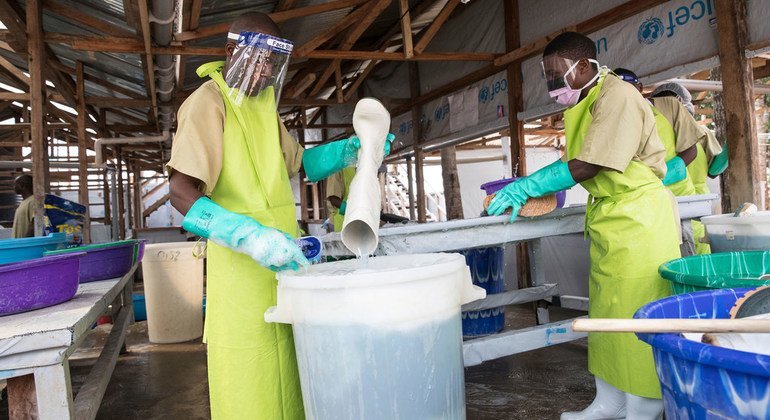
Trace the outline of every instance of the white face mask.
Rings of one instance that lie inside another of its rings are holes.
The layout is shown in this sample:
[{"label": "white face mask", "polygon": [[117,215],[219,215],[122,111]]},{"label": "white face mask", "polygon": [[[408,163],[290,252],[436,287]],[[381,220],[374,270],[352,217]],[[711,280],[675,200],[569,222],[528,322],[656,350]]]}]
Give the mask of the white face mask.
[{"label": "white face mask", "polygon": [[572,88],[567,80],[567,76],[573,73],[575,68],[579,62],[579,60],[573,63],[564,74],[562,81],[563,82],[561,87],[556,87],[555,89],[549,90],[549,97],[554,98],[557,103],[570,107],[573,106],[579,102],[580,95],[582,91],[586,86],[590,86],[593,82],[597,80],[600,75],[598,61],[592,59],[588,59],[589,62],[595,64],[597,67],[597,72],[594,77],[581,88],[577,89]]}]

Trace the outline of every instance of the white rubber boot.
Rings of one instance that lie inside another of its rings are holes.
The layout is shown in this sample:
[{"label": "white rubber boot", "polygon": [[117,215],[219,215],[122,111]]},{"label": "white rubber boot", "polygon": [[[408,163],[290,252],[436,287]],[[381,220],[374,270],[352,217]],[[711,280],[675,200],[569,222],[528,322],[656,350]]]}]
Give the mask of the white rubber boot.
[{"label": "white rubber boot", "polygon": [[660,399],[646,398],[626,393],[626,402],[627,420],[661,420],[664,409],[663,401]]},{"label": "white rubber boot", "polygon": [[595,377],[596,387],[596,396],[593,402],[585,409],[579,412],[566,412],[561,414],[561,420],[588,420],[611,419],[623,419],[626,415],[626,394],[599,378]]}]

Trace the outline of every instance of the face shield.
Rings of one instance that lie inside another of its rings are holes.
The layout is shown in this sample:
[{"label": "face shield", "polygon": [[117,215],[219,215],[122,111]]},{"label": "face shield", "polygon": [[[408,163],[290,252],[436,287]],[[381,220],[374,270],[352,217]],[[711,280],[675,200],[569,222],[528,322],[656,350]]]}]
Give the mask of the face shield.
[{"label": "face shield", "polygon": [[557,103],[567,106],[574,106],[578,101],[582,88],[589,85],[599,77],[599,65],[598,61],[591,59],[587,59],[589,63],[593,63],[596,66],[597,72],[593,79],[580,88],[572,88],[575,78],[575,69],[580,61],[560,57],[557,55],[554,54],[544,57],[541,63],[544,78],[546,81],[548,91],[550,96],[555,99]]},{"label": "face shield", "polygon": [[244,31],[239,34],[229,33],[227,38],[237,43],[229,62],[227,71],[224,77],[226,83],[230,88],[228,95],[235,105],[241,105],[245,99],[249,98],[263,102],[272,102],[273,106],[277,108],[284,79],[288,70],[289,57],[293,48],[293,43],[287,40],[261,33]]}]

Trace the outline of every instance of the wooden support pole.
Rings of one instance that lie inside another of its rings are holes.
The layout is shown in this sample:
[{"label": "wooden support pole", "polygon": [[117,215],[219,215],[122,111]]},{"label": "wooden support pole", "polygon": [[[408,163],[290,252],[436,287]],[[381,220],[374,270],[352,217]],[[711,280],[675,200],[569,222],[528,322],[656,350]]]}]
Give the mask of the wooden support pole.
[{"label": "wooden support pole", "polygon": [[129,159],[130,154],[124,151],[126,158],[126,188],[125,192],[126,196],[127,222],[127,229],[132,230],[135,228],[133,215],[134,211],[133,188],[133,184],[132,180],[133,176],[132,169],[133,169]]},{"label": "wooden support pole", "polygon": [[717,37],[723,86],[723,100],[726,124],[727,142],[730,164],[723,176],[722,205],[724,212],[732,212],[743,202],[752,202],[763,208],[763,195],[761,189],[764,169],[759,167],[759,154],[753,94],[753,72],[750,60],[746,58],[745,51],[748,40],[748,32],[746,18],[746,0],[715,0],[716,13],[719,17]]},{"label": "wooden support pole", "polygon": [[[421,124],[421,105],[417,105],[412,108],[412,119],[413,145],[415,152],[414,156],[415,158],[416,196],[417,218],[418,223],[424,223],[427,221],[426,208],[426,202],[423,165],[424,161],[424,152],[420,145],[423,136]],[[409,77],[410,93],[413,100],[420,95],[420,86],[419,71],[416,63],[410,61],[409,66]]]},{"label": "wooden support pole", "polygon": [[102,178],[103,176],[103,188],[104,218],[103,225],[111,225],[111,203],[110,196],[109,177],[109,173],[107,169],[104,168]]},{"label": "wooden support pole", "polygon": [[117,191],[118,210],[114,217],[117,218],[118,228],[118,239],[125,239],[126,230],[125,221],[125,205],[123,171],[122,159],[120,146],[115,147],[116,163]]},{"label": "wooden support pole", "polygon": [[[510,130],[510,144],[512,176],[523,176],[527,174],[525,150],[525,140],[523,124],[517,117],[518,112],[523,111],[521,61],[514,61],[507,66],[506,71],[508,83],[512,88],[508,90],[508,118]],[[518,0],[505,0],[504,4],[506,49],[510,51],[519,48],[520,44],[518,6]]]},{"label": "wooden support pole", "polygon": [[26,21],[27,31],[29,71],[31,81],[30,85],[31,111],[30,119],[31,127],[33,192],[35,197],[34,212],[35,236],[43,235],[44,225],[44,197],[46,193],[45,184],[45,166],[47,150],[45,123],[45,94],[46,84],[43,76],[45,57],[45,49],[42,25],[42,5],[40,0],[29,0],[26,4]]},{"label": "wooden support pole", "polygon": [[86,123],[87,115],[85,97],[85,81],[84,66],[81,61],[76,61],[76,82],[77,104],[78,158],[79,166],[78,170],[79,186],[79,201],[86,209],[83,227],[83,242],[87,244],[91,242],[90,233],[90,209],[88,185],[88,164],[86,151],[88,146],[88,141],[86,129]]},{"label": "wooden support pole", "polygon": [[413,169],[412,156],[406,156],[407,171],[408,189],[409,211],[409,216],[410,220],[416,220],[415,205],[414,179]]},{"label": "wooden support pole", "polygon": [[144,227],[144,219],[143,214],[144,214],[141,183],[140,176],[140,171],[137,167],[137,165],[134,165],[133,185],[134,219],[134,229],[140,229]]},{"label": "wooden support pole", "polygon": [[462,203],[458,172],[457,167],[457,159],[455,146],[441,148],[441,161],[442,175],[445,199],[447,215],[447,220],[461,219],[464,217]]},{"label": "wooden support pole", "polygon": [[401,17],[401,25],[403,45],[403,52],[404,58],[408,59],[413,57],[414,53],[412,37],[411,20],[409,8],[409,0],[399,0],[399,10]]}]

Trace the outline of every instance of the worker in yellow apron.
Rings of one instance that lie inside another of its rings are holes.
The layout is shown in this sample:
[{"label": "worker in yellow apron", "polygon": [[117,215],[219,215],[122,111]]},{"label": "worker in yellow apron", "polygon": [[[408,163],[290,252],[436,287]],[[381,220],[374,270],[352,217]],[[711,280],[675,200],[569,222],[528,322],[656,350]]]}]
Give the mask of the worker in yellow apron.
[{"label": "worker in yellow apron", "polygon": [[[545,49],[542,63],[550,97],[569,108],[564,112],[565,135],[567,143],[565,159],[557,161],[515,183],[510,184],[498,193],[487,210],[492,214],[502,214],[508,207],[513,209],[512,220],[527,199],[553,193],[574,186],[578,181],[590,194],[586,212],[586,232],[590,240],[589,316],[596,318],[631,318],[640,306],[669,295],[670,286],[657,274],[658,265],[679,256],[678,217],[673,197],[660,181],[666,173],[665,149],[657,134],[654,115],[649,105],[635,89],[598,65],[594,41],[578,33],[568,32],[556,37]],[[629,333],[611,334],[590,334],[588,341],[588,369],[595,377],[597,394],[593,403],[582,412],[564,413],[562,419],[597,419],[614,418],[657,419],[662,413],[663,405],[650,347]]]},{"label": "worker in yellow apron", "polygon": [[349,192],[349,187],[355,174],[355,168],[346,168],[341,171],[327,178],[326,190],[327,206],[329,217],[333,224],[334,231],[339,233],[342,229],[347,203],[347,199]]},{"label": "worker in yellow apron", "polygon": [[[699,133],[692,132],[691,136],[697,138],[695,156],[687,165],[687,173],[693,184],[694,194],[710,194],[706,181],[707,177],[715,178],[723,172],[728,166],[727,148],[722,146],[711,131],[704,126],[695,124],[695,128]],[[689,125],[689,121],[683,113],[674,111],[674,106],[666,106],[666,101],[672,101],[675,97],[692,117],[695,111],[689,91],[681,85],[675,82],[669,82],[658,86],[651,94],[653,103],[666,117],[670,121],[682,121]],[[705,228],[701,222],[693,220],[692,225],[696,254],[711,254],[710,245],[701,241],[705,236]]]},{"label": "worker in yellow apron", "polygon": [[[667,171],[662,183],[676,196],[691,196],[697,194],[687,167],[695,159],[697,152],[697,144],[705,139],[705,134],[692,116],[685,104],[674,97],[662,97],[652,98],[650,102],[655,117],[658,134],[666,149],[666,157]],[[708,245],[699,241],[705,234],[705,230],[702,224],[696,220],[682,222],[682,237],[681,252],[684,257],[698,253],[707,253]],[[638,77],[633,71],[623,68],[617,68],[612,72],[623,80],[633,85],[642,94],[643,86]]]},{"label": "worker in yellow apron", "polygon": [[277,102],[292,47],[291,41],[279,38],[281,32],[266,14],[248,12],[231,25],[225,50],[228,61],[205,64],[198,68],[198,76],[211,78],[187,98],[179,110],[178,126],[168,167],[172,205],[184,215],[183,227],[190,232],[208,239],[207,262],[207,312],[204,340],[207,344],[211,414],[213,419],[304,419],[304,413],[291,329],[288,325],[265,323],[263,316],[267,308],[276,304],[275,271],[297,268],[308,263],[293,240],[298,232],[294,200],[289,180],[303,166],[311,181],[315,182],[356,163],[359,144],[351,139],[336,141],[304,152],[288,133],[278,117]]}]

